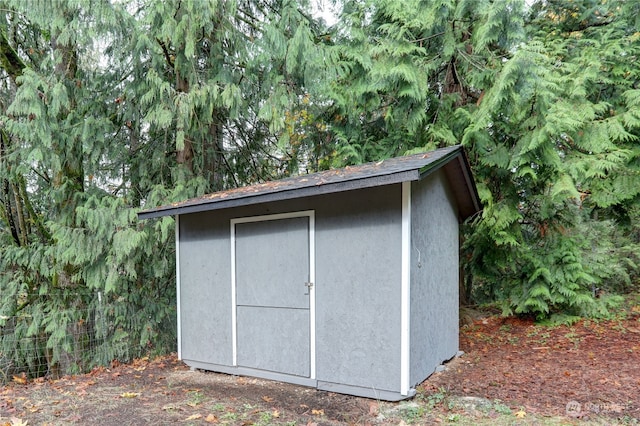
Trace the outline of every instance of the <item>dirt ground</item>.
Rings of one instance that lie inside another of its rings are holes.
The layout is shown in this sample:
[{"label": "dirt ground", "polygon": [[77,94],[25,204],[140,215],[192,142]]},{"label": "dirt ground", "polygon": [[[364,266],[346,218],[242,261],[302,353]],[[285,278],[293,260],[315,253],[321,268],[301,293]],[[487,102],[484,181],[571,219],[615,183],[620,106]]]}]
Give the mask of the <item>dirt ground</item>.
[{"label": "dirt ground", "polygon": [[578,418],[599,414],[615,418],[640,419],[640,307],[636,307],[633,315],[624,320],[595,322],[581,321],[573,326],[547,327],[537,325],[530,321],[513,318],[489,318],[478,321],[471,327],[465,328],[461,335],[461,347],[467,353],[449,363],[447,371],[433,375],[420,386],[425,394],[444,388],[448,394],[481,396],[490,400],[499,399],[512,408],[522,408],[526,412],[548,415],[567,415]]},{"label": "dirt ground", "polygon": [[427,424],[459,420],[458,414],[474,416],[455,402],[457,398],[480,397],[491,405],[485,415],[508,415],[510,425],[516,423],[525,416],[561,416],[569,424],[578,424],[592,417],[605,418],[604,424],[637,424],[640,417],[640,305],[631,308],[625,318],[611,321],[582,321],[571,326],[545,327],[524,319],[488,317],[462,328],[459,342],[464,355],[449,362],[445,371],[436,373],[418,387],[418,394],[411,403],[389,403],[326,392],[277,382],[190,370],[173,355],[150,360],[140,359],[131,364],[97,368],[88,374],[49,381],[42,379],[27,382],[21,377],[14,377],[12,382],[0,389],[0,426],[33,425],[124,425],[213,424],[258,425],[280,424],[318,426],[322,425]]}]

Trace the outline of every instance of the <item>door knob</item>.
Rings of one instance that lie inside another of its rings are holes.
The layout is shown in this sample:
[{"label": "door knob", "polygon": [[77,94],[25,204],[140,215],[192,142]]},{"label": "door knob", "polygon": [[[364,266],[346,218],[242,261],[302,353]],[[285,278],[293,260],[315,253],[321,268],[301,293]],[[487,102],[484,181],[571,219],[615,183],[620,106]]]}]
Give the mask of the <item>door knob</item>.
[{"label": "door knob", "polygon": [[309,295],[310,293],[310,291],[314,284],[311,282],[305,282],[304,284],[308,289],[306,294],[305,292],[305,295]]}]

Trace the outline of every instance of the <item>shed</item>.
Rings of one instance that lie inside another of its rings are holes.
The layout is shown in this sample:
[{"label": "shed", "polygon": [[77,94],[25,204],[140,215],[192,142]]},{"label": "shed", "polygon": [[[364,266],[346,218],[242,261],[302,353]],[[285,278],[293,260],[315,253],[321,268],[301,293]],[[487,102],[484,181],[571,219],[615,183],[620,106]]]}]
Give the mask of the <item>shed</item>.
[{"label": "shed", "polygon": [[314,387],[318,389],[386,400],[401,400],[415,395],[413,387],[432,374],[438,365],[455,356],[458,350],[459,223],[481,210],[477,192],[463,148],[456,146],[424,153],[284,179],[210,194],[183,202],[139,212],[140,219],[172,215],[176,218],[178,357],[191,367],[211,371],[264,378]]}]

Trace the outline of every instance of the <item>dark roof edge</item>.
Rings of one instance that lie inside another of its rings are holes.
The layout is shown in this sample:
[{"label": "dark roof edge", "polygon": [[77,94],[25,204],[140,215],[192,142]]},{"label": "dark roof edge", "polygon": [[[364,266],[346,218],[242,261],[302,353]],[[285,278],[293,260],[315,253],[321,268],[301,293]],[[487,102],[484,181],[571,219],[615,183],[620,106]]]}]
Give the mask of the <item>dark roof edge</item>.
[{"label": "dark roof edge", "polygon": [[444,165],[448,163],[457,156],[464,152],[461,145],[457,145],[454,150],[443,156],[437,160],[432,162],[420,169],[420,180],[426,177],[433,172],[437,170]]},{"label": "dark roof edge", "polygon": [[[457,159],[458,165],[458,170],[462,175],[472,206],[465,206],[464,197],[457,197],[457,202],[463,209],[460,219],[462,222],[474,213],[482,210],[481,204],[475,183],[471,175],[471,168],[464,149],[462,145],[457,145],[456,149],[434,162],[429,164],[422,169],[420,173],[420,180],[443,167],[449,165],[453,160]],[[469,207],[474,210],[471,212]]]},{"label": "dark roof edge", "polygon": [[148,219],[172,215],[201,212],[269,202],[299,198],[310,196],[327,194],[351,190],[418,180],[421,175],[415,170],[406,170],[406,171],[358,179],[292,189],[220,201],[220,200],[205,203],[182,206],[169,206],[138,212],[138,219]]},{"label": "dark roof edge", "polygon": [[467,187],[469,190],[475,211],[479,212],[483,210],[482,204],[479,195],[476,184],[471,173],[471,167],[469,163],[468,158],[464,150],[461,149],[459,158],[460,164],[466,183]]},{"label": "dark roof edge", "polygon": [[477,188],[471,174],[471,169],[464,151],[460,152],[455,161],[451,161],[444,166],[444,171],[447,176],[455,195],[459,210],[459,220],[461,223],[478,212],[482,211],[482,207]]}]

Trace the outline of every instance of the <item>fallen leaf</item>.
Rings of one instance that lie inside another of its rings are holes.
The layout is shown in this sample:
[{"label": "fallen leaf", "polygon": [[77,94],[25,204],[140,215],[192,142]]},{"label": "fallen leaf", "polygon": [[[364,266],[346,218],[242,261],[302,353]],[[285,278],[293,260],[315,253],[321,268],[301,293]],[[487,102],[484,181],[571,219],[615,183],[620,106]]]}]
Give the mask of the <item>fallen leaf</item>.
[{"label": "fallen leaf", "polygon": [[25,406],[29,412],[34,413],[38,412],[42,409],[41,408],[35,405],[30,405],[32,406]]},{"label": "fallen leaf", "polygon": [[20,384],[27,384],[27,379],[25,374],[23,372],[23,374],[19,376],[13,375],[13,382]]},{"label": "fallen leaf", "polygon": [[272,413],[272,416],[275,418],[279,418],[280,416],[280,412],[278,410],[274,410]]},{"label": "fallen leaf", "polygon": [[516,417],[521,419],[526,417],[526,412],[523,410],[521,410],[515,413],[515,415]]},{"label": "fallen leaf", "polygon": [[262,399],[263,400],[266,402],[272,402],[274,399],[271,397],[267,396],[263,396]]},{"label": "fallen leaf", "polygon": [[139,394],[141,393],[129,392],[125,392],[120,395],[123,398],[135,398],[141,395]]},{"label": "fallen leaf", "polygon": [[193,414],[185,419],[185,421],[189,421],[198,419],[202,418],[202,415],[200,414]]},{"label": "fallen leaf", "polygon": [[215,415],[211,414],[209,414],[205,419],[206,422],[211,423],[217,423],[218,421],[217,417]]},{"label": "fallen leaf", "polygon": [[322,416],[324,415],[324,411],[323,409],[315,410],[317,409],[312,409],[311,411],[312,415],[317,415]]},{"label": "fallen leaf", "polygon": [[28,422],[29,421],[23,421],[22,419],[13,417],[15,418],[11,418],[11,422],[10,425],[13,426],[27,426]]}]

